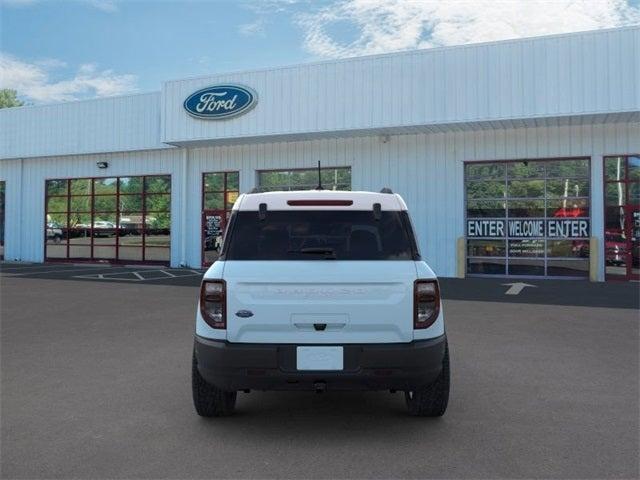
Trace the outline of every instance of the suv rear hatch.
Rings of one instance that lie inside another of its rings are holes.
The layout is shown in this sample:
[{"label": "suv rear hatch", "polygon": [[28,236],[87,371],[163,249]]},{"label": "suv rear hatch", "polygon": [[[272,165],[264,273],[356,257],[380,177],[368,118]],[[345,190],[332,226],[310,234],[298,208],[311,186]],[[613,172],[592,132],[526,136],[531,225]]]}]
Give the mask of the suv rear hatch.
[{"label": "suv rear hatch", "polygon": [[227,340],[231,342],[256,343],[333,344],[358,343],[386,343],[409,342],[413,340],[413,284],[417,277],[414,261],[416,257],[415,243],[406,211],[385,211],[335,210],[284,210],[259,213],[255,211],[236,211],[230,225],[222,257],[225,262],[223,277],[227,285]]}]

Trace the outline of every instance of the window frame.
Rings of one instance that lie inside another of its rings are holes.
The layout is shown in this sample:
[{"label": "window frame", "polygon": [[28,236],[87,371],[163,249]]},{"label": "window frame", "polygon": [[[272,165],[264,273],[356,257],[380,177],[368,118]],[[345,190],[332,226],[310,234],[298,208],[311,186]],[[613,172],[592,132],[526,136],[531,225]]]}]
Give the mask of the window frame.
[{"label": "window frame", "polygon": [[[256,188],[259,192],[276,191],[292,191],[297,189],[290,187],[292,186],[288,184],[289,190],[264,190],[260,183],[260,174],[265,173],[299,172],[317,172],[317,167],[299,167],[295,168],[265,169],[256,170]],[[350,178],[349,183],[349,192],[352,188],[352,166],[348,165],[342,166],[321,166],[321,172],[331,170],[348,170]],[[314,190],[312,188],[302,190]],[[326,189],[325,185],[322,187]]]},{"label": "window frame", "polygon": [[[407,242],[408,251],[410,252],[409,258],[400,260],[421,261],[421,256],[409,214],[407,211],[402,210],[398,211],[390,211],[398,214],[397,219]],[[255,215],[255,211],[243,211],[235,210],[231,216],[229,222],[224,238],[219,259],[222,260],[229,260],[228,256],[230,243],[236,231],[239,214]],[[320,258],[311,258],[307,259],[297,258],[293,259],[285,258],[238,259],[232,259],[230,260],[247,261],[280,261],[309,260],[326,261],[326,259]],[[340,261],[398,261],[395,259],[359,259],[339,258]],[[370,211],[357,210],[354,212],[370,214]],[[291,212],[297,212],[294,210],[284,210],[276,213]],[[336,210],[336,212],[349,212],[349,210]],[[299,210],[298,213],[304,213],[306,210]],[[323,212],[322,210],[318,211],[306,211],[309,212]]]},{"label": "window frame", "polygon": [[0,237],[0,247],[2,247],[2,251],[0,253],[0,260],[4,260],[4,253],[6,233],[6,221],[5,223],[6,215],[6,180],[0,178],[0,227],[2,234]]},{"label": "window frame", "polygon": [[[640,153],[629,153],[627,154],[608,154],[602,156],[602,174],[603,184],[602,197],[603,219],[602,217],[603,228],[602,232],[603,236],[603,240],[600,252],[604,262],[604,275],[605,281],[628,281],[640,279],[640,275],[635,275],[627,269],[626,275],[618,275],[607,273],[606,257],[607,253],[606,248],[607,210],[609,206],[607,203],[607,186],[620,183],[624,185],[625,192],[624,195],[624,206],[619,206],[626,209],[631,204],[629,196],[631,189],[628,187],[632,184],[636,184],[640,185],[640,178],[637,180],[631,180],[629,176],[629,157],[640,157]],[[614,179],[608,179],[606,173],[606,164],[608,159],[617,158],[624,158],[624,179],[620,180]]]},{"label": "window frame", "polygon": [[[561,201],[563,197],[556,197],[550,198],[547,194],[547,182],[563,178],[574,180],[587,180],[589,185],[589,196],[565,197],[570,199],[586,200],[588,204],[587,212],[588,216],[580,216],[574,218],[589,219],[589,236],[593,235],[592,225],[593,211],[592,158],[588,156],[561,156],[559,157],[506,159],[473,161],[469,160],[463,162],[463,189],[464,195],[463,206],[464,210],[463,221],[463,227],[465,243],[465,275],[470,277],[529,278],[586,279],[589,275],[580,276],[548,275],[548,267],[549,261],[588,261],[589,257],[553,257],[549,255],[547,242],[560,239],[550,239],[546,234],[542,237],[530,237],[526,239],[544,241],[544,256],[540,257],[509,257],[510,240],[526,240],[522,238],[510,237],[507,231],[503,237],[467,237],[467,220],[477,218],[483,220],[504,220],[506,226],[510,219],[542,219],[546,222],[556,217],[549,216],[549,202]],[[489,197],[470,200],[497,201],[504,202],[505,215],[501,217],[468,217],[468,206],[467,183],[483,181],[504,182],[504,196],[499,198]],[[505,252],[503,256],[468,256],[468,240],[503,240],[505,244]],[[568,161],[578,160],[586,161],[588,166],[585,175],[573,175],[565,177],[550,176],[546,169],[546,164],[551,162]],[[544,191],[542,197],[509,197],[509,181],[523,181],[540,180],[544,181]],[[509,216],[509,202],[518,201],[532,201],[541,199],[544,203],[544,216],[538,217]],[[544,275],[509,274],[509,262],[510,258],[517,260],[544,260]],[[541,163],[545,165],[544,173],[529,177],[510,177],[509,172],[509,164],[528,162]],[[503,174],[498,178],[491,176],[484,179],[477,176],[468,179],[467,172],[467,165],[500,164],[504,165]],[[504,261],[504,273],[499,274],[477,273],[469,273],[469,259],[477,261],[486,260]],[[576,241],[589,241],[589,237],[585,239],[572,239]]]},{"label": "window frame", "polygon": [[[240,196],[240,170],[224,170],[220,171],[203,171],[201,175],[201,210],[200,233],[200,248],[201,258],[200,262],[201,266],[206,267],[212,264],[206,261],[205,248],[205,226],[204,217],[209,213],[220,213],[225,223],[224,227],[223,238],[229,225],[229,219],[231,218],[232,208],[228,204],[227,197],[229,193],[236,193]],[[206,175],[223,174],[223,190],[206,190]],[[223,209],[216,209],[206,208],[206,193],[222,193]],[[238,189],[228,189],[228,178],[230,174],[237,174],[238,178]],[[222,248],[218,257],[222,256]]]},{"label": "window frame", "polygon": [[[46,262],[102,262],[116,264],[146,264],[169,265],[171,256],[171,220],[169,224],[169,246],[147,245],[146,238],[149,230],[156,230],[147,226],[146,219],[148,213],[167,213],[171,219],[172,213],[172,199],[173,179],[171,173],[157,173],[157,174],[101,176],[93,177],[58,177],[45,179],[43,241],[43,257]],[[121,232],[120,223],[122,215],[139,215],[141,219],[141,260],[134,260],[120,259],[120,247],[128,247],[120,244]],[[47,257],[47,245],[48,215],[53,213],[66,215],[66,224],[63,228],[66,234],[65,257]],[[94,250],[95,244],[95,224],[97,216],[115,215],[115,227],[113,231],[113,243],[98,243],[96,247],[115,247],[115,256],[107,258],[97,257]],[[146,186],[147,178],[164,177],[168,178],[169,191],[161,192],[150,192],[149,195],[166,195],[169,199],[169,205],[167,210],[147,211],[146,198],[148,194]],[[134,196],[138,194],[141,198],[141,210],[137,212],[122,212],[120,204],[120,196]],[[142,179],[142,187],[140,192],[133,192],[121,193],[120,188],[122,178],[137,178]],[[116,198],[115,211],[96,211],[95,206],[96,197],[112,197]],[[71,212],[71,198],[84,198],[88,198],[90,202],[90,210],[86,212]],[[88,180],[90,184],[90,194],[72,195],[71,189],[72,181]],[[48,206],[49,198],[66,198],[67,202],[66,212],[48,212]],[[114,179],[116,191],[107,193],[96,193],[95,182],[106,179]],[[89,228],[71,228],[71,214],[88,215],[90,219]],[[69,232],[83,230],[89,233],[90,240],[89,244],[72,243]],[[167,249],[169,259],[160,261],[147,259],[147,248],[151,251],[157,249]],[[66,194],[48,194],[48,184],[55,181],[66,181]],[[82,247],[89,247],[90,257],[70,257],[71,247]]]}]

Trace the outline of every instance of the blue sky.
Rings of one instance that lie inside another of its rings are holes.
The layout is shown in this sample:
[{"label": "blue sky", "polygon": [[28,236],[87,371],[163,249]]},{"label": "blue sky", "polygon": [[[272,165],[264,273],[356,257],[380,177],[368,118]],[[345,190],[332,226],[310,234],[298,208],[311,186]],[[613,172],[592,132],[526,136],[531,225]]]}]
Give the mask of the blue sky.
[{"label": "blue sky", "polygon": [[233,1],[211,0],[153,1],[127,0],[0,0],[0,88],[16,88],[23,99],[34,104],[157,90],[165,80],[204,74],[284,65],[330,58],[457,44],[620,26],[640,23],[639,0],[356,0],[241,0]]}]

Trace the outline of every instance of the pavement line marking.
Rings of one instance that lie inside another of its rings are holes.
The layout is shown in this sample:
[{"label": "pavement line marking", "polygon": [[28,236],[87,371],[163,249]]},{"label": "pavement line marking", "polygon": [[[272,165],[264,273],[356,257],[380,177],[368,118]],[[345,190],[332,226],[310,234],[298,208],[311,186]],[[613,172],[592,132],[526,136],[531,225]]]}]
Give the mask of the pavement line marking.
[{"label": "pavement line marking", "polygon": [[[62,269],[39,271],[30,271],[22,273],[20,272],[5,272],[11,274],[11,276],[32,275],[37,275],[51,273],[60,273],[81,272],[88,271],[96,268],[94,266],[90,268],[74,269]],[[111,267],[114,269],[121,269],[125,267]]]},{"label": "pavement line marking", "polygon": [[510,287],[505,293],[505,295],[519,295],[524,288],[528,287],[537,288],[535,285],[519,282],[515,282],[517,283],[506,283],[501,285],[505,286],[509,286]]},{"label": "pavement line marking", "polygon": [[175,275],[174,274],[164,270],[158,270],[162,273],[165,274],[171,278],[173,278],[177,276]]},{"label": "pavement line marking", "polygon": [[112,280],[113,281],[122,281],[138,282],[142,281],[136,278],[121,278],[107,277],[101,276],[103,277],[93,276],[77,276],[71,278],[77,278],[93,280],[104,281]]},{"label": "pavement line marking", "polygon": [[[177,275],[173,277],[175,278],[184,278],[188,277],[197,276],[196,274],[189,274],[185,275]],[[165,280],[169,279],[168,278],[162,277],[159,277],[155,278],[145,279],[145,281]]]},{"label": "pavement line marking", "polygon": [[[80,278],[92,280],[101,280],[108,281],[106,280],[116,281],[120,281],[141,282],[139,281],[149,282],[159,280],[166,280],[170,279],[166,277],[148,278],[144,278],[141,280],[137,278],[118,278],[114,275],[108,277],[104,276],[101,278],[95,275],[82,275],[70,277],[73,278]],[[183,278],[196,276],[200,276],[200,273],[194,274],[176,275],[172,278]],[[133,273],[131,272],[123,272],[126,273]],[[108,273],[103,275],[109,275]]]},{"label": "pavement line marking", "polygon": [[[146,279],[139,274],[144,273],[148,272],[138,271],[139,272],[127,270],[125,266],[121,268],[126,270],[124,271],[117,272],[107,271],[103,271],[102,274],[105,279],[109,277],[113,277],[125,275],[132,275],[136,276],[140,279],[145,280]],[[90,278],[88,277],[94,278],[98,274],[89,274],[75,277],[83,277]]]}]

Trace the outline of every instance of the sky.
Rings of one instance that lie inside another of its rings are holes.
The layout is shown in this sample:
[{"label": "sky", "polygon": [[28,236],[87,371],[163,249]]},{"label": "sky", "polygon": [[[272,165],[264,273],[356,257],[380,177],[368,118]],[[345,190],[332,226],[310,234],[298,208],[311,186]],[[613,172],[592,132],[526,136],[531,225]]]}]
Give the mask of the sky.
[{"label": "sky", "polygon": [[0,88],[17,89],[20,98],[31,105],[160,90],[163,81],[188,77],[411,49],[455,45],[640,24],[640,0],[234,0],[0,0]]}]

